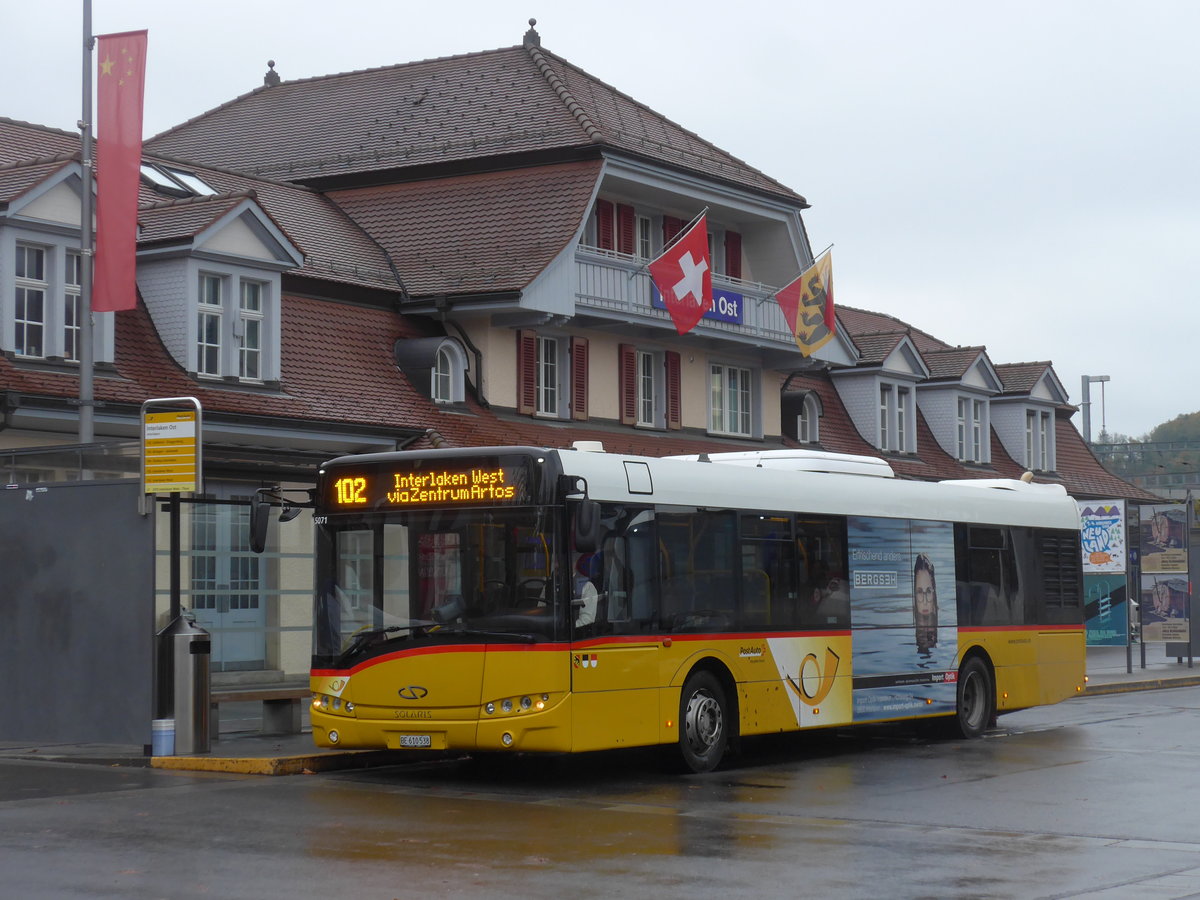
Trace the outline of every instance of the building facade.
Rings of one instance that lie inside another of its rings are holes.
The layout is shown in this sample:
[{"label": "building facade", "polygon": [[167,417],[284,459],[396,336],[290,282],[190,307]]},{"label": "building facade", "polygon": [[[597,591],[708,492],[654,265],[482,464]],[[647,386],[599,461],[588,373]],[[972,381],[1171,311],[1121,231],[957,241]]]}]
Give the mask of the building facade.
[{"label": "building facade", "polygon": [[[839,304],[835,337],[810,358],[801,357],[774,294],[814,261],[803,219],[806,198],[548,51],[532,27],[517,47],[296,81],[267,76],[263,85],[146,142],[140,200],[136,309],[95,315],[96,433],[102,443],[137,439],[140,403],[152,397],[197,397],[204,410],[207,502],[191,504],[185,521],[184,602],[214,634],[214,668],[286,677],[308,670],[311,536],[304,517],[273,531],[268,554],[258,557],[246,545],[244,502],[261,486],[305,489],[322,460],[348,452],[509,443],[564,447],[577,440],[600,440],[608,451],[648,455],[794,447],[885,457],[900,477],[923,479],[1015,477],[1028,470],[1082,498],[1154,499],[1100,467],[1070,421],[1075,410],[1050,363],[994,363],[984,347],[955,347],[890,315]],[[76,135],[0,118],[0,443],[12,485],[60,477],[64,470],[27,449],[72,445],[77,428],[81,180]],[[706,213],[715,305],[693,331],[679,335],[651,285],[646,265],[701,211]],[[159,610],[165,610],[165,575],[159,574]]]}]

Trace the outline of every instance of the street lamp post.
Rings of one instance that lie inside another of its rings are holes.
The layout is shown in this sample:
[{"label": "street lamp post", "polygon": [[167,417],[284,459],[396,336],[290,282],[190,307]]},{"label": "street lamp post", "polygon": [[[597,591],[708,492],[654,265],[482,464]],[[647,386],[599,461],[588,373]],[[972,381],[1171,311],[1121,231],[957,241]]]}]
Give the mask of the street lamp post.
[{"label": "street lamp post", "polygon": [[1082,380],[1081,393],[1082,397],[1081,406],[1083,417],[1083,435],[1086,443],[1090,445],[1092,441],[1091,432],[1091,418],[1090,409],[1091,405],[1090,394],[1090,384],[1096,382],[1101,383],[1102,431],[1105,431],[1104,410],[1104,394],[1103,383],[1110,381],[1110,376],[1106,375],[1096,376],[1083,375]]}]

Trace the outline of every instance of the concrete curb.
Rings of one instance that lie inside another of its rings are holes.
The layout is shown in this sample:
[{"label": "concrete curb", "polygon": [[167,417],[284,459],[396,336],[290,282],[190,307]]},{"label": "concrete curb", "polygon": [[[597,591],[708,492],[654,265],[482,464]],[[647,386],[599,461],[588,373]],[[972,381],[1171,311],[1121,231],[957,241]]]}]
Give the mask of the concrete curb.
[{"label": "concrete curb", "polygon": [[1088,684],[1080,696],[1093,696],[1182,687],[1200,686],[1200,673],[1194,676],[1155,678],[1135,681],[1113,682],[1098,684]]},{"label": "concrete curb", "polygon": [[386,750],[365,750],[340,753],[321,753],[287,756],[267,757],[164,756],[151,758],[149,765],[154,768],[182,771],[196,771],[275,776],[296,775],[391,764],[397,761],[395,752]]}]

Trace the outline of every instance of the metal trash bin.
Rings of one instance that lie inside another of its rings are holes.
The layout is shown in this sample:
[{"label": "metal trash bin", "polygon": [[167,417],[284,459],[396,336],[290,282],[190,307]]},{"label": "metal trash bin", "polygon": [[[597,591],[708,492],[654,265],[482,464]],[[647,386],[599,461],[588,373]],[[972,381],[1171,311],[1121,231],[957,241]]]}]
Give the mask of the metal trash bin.
[{"label": "metal trash bin", "polygon": [[210,679],[211,634],[185,615],[180,615],[156,635],[156,700],[155,719],[174,719],[174,754],[208,753],[210,749],[209,723],[211,694]]}]

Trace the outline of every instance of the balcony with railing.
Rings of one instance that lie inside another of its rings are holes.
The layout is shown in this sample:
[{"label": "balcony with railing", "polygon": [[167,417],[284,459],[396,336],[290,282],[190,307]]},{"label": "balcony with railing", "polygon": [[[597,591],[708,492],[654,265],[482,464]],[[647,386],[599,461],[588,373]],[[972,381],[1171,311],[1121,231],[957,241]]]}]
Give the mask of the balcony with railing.
[{"label": "balcony with railing", "polygon": [[[653,289],[646,260],[633,255],[581,244],[576,250],[576,307],[599,317],[661,326],[666,329],[673,329],[669,314]],[[794,339],[774,295],[777,289],[769,285],[737,279],[714,272],[713,279],[714,309],[706,315],[695,329],[695,333],[761,346],[795,349]]]}]

